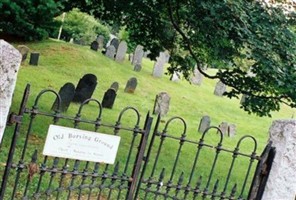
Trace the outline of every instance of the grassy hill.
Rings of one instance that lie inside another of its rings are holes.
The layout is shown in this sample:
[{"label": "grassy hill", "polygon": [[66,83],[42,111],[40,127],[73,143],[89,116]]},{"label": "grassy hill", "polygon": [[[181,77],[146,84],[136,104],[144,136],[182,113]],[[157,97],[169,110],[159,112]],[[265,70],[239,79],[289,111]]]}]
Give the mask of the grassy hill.
[{"label": "grassy hill", "polygon": [[[99,52],[95,52],[86,47],[53,40],[47,40],[42,42],[25,44],[33,51],[40,52],[39,66],[30,66],[27,61],[22,65],[19,72],[11,110],[17,112],[24,89],[27,83],[31,84],[31,93],[29,99],[28,107],[32,106],[37,94],[42,90],[48,88],[58,91],[66,82],[72,82],[75,86],[84,74],[91,73],[96,75],[98,79],[98,84],[92,97],[101,101],[104,93],[114,81],[119,82],[119,88],[113,109],[103,109],[102,118],[103,122],[113,123],[117,120],[119,112],[124,108],[128,106],[132,106],[139,110],[141,117],[141,127],[142,127],[146,113],[153,110],[155,95],[161,92],[166,92],[171,96],[170,109],[168,115],[162,118],[160,128],[163,129],[166,122],[173,116],[180,116],[186,121],[187,127],[187,137],[197,142],[201,136],[197,131],[200,120],[202,116],[207,115],[211,117],[212,125],[217,126],[222,122],[226,122],[235,124],[237,128],[237,135],[231,138],[224,138],[223,146],[234,149],[238,141],[243,135],[248,134],[253,136],[257,139],[259,152],[265,147],[268,136],[268,129],[274,119],[291,118],[294,113],[293,109],[283,106],[281,111],[272,113],[273,118],[263,117],[248,114],[240,109],[239,99],[230,99],[223,97],[218,97],[213,94],[216,81],[212,80],[204,79],[201,86],[192,85],[184,80],[177,82],[173,82],[169,80],[169,76],[165,75],[161,78],[156,78],[151,75],[154,62],[147,59],[143,60],[142,70],[138,72],[133,71],[133,67],[127,60],[123,63],[118,63],[106,57]],[[44,130],[43,124],[52,122],[39,119],[39,123],[34,124],[34,129],[29,138],[32,148],[28,152],[33,151],[36,147],[39,151],[42,151],[46,130]],[[179,140],[174,143],[168,143],[164,148],[164,157],[159,160],[161,166],[157,166],[157,174],[160,173],[162,166],[167,165],[167,168],[171,168],[179,145]],[[180,165],[177,170],[175,180],[183,170],[187,178],[190,170],[186,171],[186,167],[190,167],[196,152],[196,144],[182,149],[187,154],[180,159]],[[134,94],[123,93],[127,80],[132,77],[138,78],[138,85]],[[226,155],[222,155],[222,159],[218,161],[219,170],[218,177],[222,174],[227,174],[229,163],[232,155],[230,154],[226,159]],[[10,141],[10,136],[12,135],[13,127],[8,127],[5,133],[2,148],[2,155],[6,154]],[[42,103],[38,108],[42,110],[50,110],[54,100],[53,96],[42,97]],[[82,117],[91,117],[95,118],[97,115],[97,110],[94,105],[90,103],[84,112]],[[213,156],[211,148],[204,156],[201,162],[201,166],[206,165]],[[174,136],[180,137],[183,131],[183,127],[177,124],[171,131]],[[78,104],[71,104],[66,114],[68,116],[74,116],[79,106]],[[244,178],[241,173],[236,173],[232,184]],[[215,146],[217,141],[217,134],[213,134],[208,138]],[[253,146],[244,145],[243,149],[251,153]],[[125,123],[133,125],[135,118],[127,119]],[[202,175],[207,175],[209,168],[198,172]],[[123,142],[123,145],[128,149],[130,142]],[[208,69],[210,73],[214,73],[215,69]],[[241,166],[246,161],[238,161]],[[5,157],[1,156],[1,162],[4,162]],[[119,152],[119,156],[126,152]],[[239,172],[243,170],[238,169]]]}]

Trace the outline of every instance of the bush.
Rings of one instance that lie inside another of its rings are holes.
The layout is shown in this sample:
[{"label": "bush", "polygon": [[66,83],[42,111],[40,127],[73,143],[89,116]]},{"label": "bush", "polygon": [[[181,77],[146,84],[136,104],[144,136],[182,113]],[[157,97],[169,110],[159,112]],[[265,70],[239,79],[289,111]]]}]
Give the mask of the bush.
[{"label": "bush", "polygon": [[2,0],[0,3],[0,29],[3,34],[7,34],[16,36],[22,38],[26,40],[40,40],[48,37],[48,32],[58,28],[58,24],[52,19],[60,12],[60,4],[55,2],[54,0]]},{"label": "bush", "polygon": [[[97,35],[103,35],[107,41],[109,38],[109,32],[108,28],[103,25],[97,20],[94,17],[82,12],[78,9],[74,9],[69,12],[66,15],[64,19],[62,32],[61,37],[63,39],[67,41],[68,41],[72,38],[76,41],[80,41],[81,44],[89,44],[95,39]],[[62,21],[62,16],[57,17],[57,21]]]}]

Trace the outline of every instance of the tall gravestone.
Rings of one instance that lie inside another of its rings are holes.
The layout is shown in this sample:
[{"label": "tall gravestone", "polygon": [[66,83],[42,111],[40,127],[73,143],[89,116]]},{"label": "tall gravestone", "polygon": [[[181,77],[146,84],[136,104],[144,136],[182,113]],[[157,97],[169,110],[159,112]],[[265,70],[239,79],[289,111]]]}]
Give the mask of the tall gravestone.
[{"label": "tall gravestone", "polygon": [[193,76],[191,77],[190,82],[195,85],[201,85],[203,78],[203,76],[197,68],[196,66],[193,72]]},{"label": "tall gravestone", "polygon": [[110,43],[110,47],[111,45],[115,47],[115,53],[117,51],[119,44],[119,40],[117,38],[113,38]]},{"label": "tall gravestone", "polygon": [[129,79],[126,85],[124,92],[129,93],[134,93],[135,90],[137,86],[137,79],[134,77],[133,77]]},{"label": "tall gravestone", "polygon": [[133,55],[132,64],[132,65],[136,66],[134,65],[139,64],[141,65],[142,64],[142,60],[144,53],[143,46],[139,45],[138,44]]},{"label": "tall gravestone", "polygon": [[219,126],[219,128],[224,136],[226,136],[228,133],[228,123],[226,122],[222,122]]},{"label": "tall gravestone", "polygon": [[111,88],[115,90],[117,92],[119,87],[119,83],[117,82],[113,82],[110,87]]},{"label": "tall gravestone", "polygon": [[123,62],[125,60],[125,56],[127,51],[127,43],[125,41],[121,41],[119,44],[116,54],[115,60],[118,62]]},{"label": "tall gravestone", "polygon": [[236,125],[234,124],[229,124],[228,127],[228,136],[230,137],[234,137],[236,133]]},{"label": "tall gravestone", "polygon": [[[66,112],[70,104],[74,97],[75,93],[75,86],[71,83],[68,82],[61,87],[59,91],[59,95],[61,100],[60,107],[60,111],[62,112]],[[56,110],[58,106],[58,99],[56,98],[55,102],[53,104],[51,109],[54,110]]]},{"label": "tall gravestone", "polygon": [[203,116],[200,121],[199,127],[198,128],[198,132],[203,133],[210,127],[211,120],[209,116]]},{"label": "tall gravestone", "polygon": [[166,57],[164,52],[160,52],[159,56],[157,58],[156,62],[155,62],[152,75],[155,77],[162,77],[164,69],[164,65],[166,61]]},{"label": "tall gravestone", "polygon": [[25,61],[30,50],[27,46],[23,45],[18,45],[17,48],[20,53],[21,53],[22,57],[22,62],[24,62]]},{"label": "tall gravestone", "polygon": [[113,106],[115,101],[116,96],[116,92],[113,88],[109,88],[105,93],[102,101],[102,106],[103,108],[107,108],[112,109]]},{"label": "tall gravestone", "polygon": [[98,48],[101,49],[104,47],[104,36],[100,35],[99,35],[96,40],[98,44]]},{"label": "tall gravestone", "polygon": [[116,51],[115,47],[112,45],[110,45],[109,47],[108,45],[105,55],[106,56],[114,60],[114,58]]},{"label": "tall gravestone", "polygon": [[77,102],[81,103],[90,98],[91,98],[92,95],[96,87],[97,83],[97,78],[95,75],[91,74],[86,74],[80,79],[78,84],[75,90],[75,94],[73,100],[73,102]]},{"label": "tall gravestone", "polygon": [[93,41],[91,44],[90,49],[95,50],[93,51],[97,51],[99,47],[99,43],[97,41]]},{"label": "tall gravestone", "polygon": [[153,114],[160,114],[162,116],[166,115],[168,113],[169,109],[170,102],[170,98],[169,94],[165,92],[162,92],[157,95],[156,96],[154,105]]},{"label": "tall gravestone", "polygon": [[220,81],[218,83],[217,81],[217,85],[216,83],[214,94],[217,96],[222,96],[226,90],[226,85],[224,84]]},{"label": "tall gravestone", "polygon": [[6,126],[7,117],[8,115],[12,100],[12,98],[16,82],[18,72],[22,58],[22,56],[18,50],[16,49],[11,45],[5,41],[4,40],[0,40],[0,77],[1,75],[0,82],[0,142],[1,144],[3,134]]}]

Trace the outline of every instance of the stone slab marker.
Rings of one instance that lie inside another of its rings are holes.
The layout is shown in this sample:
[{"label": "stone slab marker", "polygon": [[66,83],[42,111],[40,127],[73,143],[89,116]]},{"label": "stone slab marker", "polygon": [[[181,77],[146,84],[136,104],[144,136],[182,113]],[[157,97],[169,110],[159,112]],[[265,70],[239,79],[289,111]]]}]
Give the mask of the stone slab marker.
[{"label": "stone slab marker", "polygon": [[207,116],[203,116],[200,121],[199,127],[198,128],[198,132],[203,133],[210,127],[211,120],[209,116],[205,115]]},{"label": "stone slab marker", "polygon": [[162,116],[166,115],[168,112],[169,111],[170,97],[167,92],[162,92],[157,95],[156,96],[154,105],[153,114],[160,114]]},{"label": "stone slab marker", "polygon": [[7,117],[8,115],[12,100],[12,98],[16,82],[17,76],[17,75],[22,58],[22,56],[18,50],[16,49],[11,45],[3,40],[0,40],[0,77],[1,75],[0,82],[0,142],[1,144],[3,134],[6,126]]},{"label": "stone slab marker", "polygon": [[270,139],[273,143],[273,145],[276,149],[276,153],[263,195],[262,200],[295,200],[296,194],[296,158],[295,160],[296,152],[296,120],[277,120],[272,123],[269,131]]},{"label": "stone slab marker", "polygon": [[194,70],[193,75],[190,80],[191,83],[195,85],[201,85],[203,78],[203,76],[197,68],[197,66]]},{"label": "stone slab marker", "polygon": [[110,57],[108,58],[114,59],[115,53],[116,53],[116,49],[113,45],[109,45],[111,46],[108,46],[106,51],[105,56]]},{"label": "stone slab marker", "polygon": [[124,92],[129,93],[134,93],[137,86],[137,79],[134,77],[133,77],[129,79],[126,85]]},{"label": "stone slab marker", "polygon": [[159,56],[156,58],[156,62],[155,62],[152,74],[155,77],[162,77],[164,68],[164,65],[166,61],[166,56],[164,52],[160,52]]},{"label": "stone slab marker", "polygon": [[121,41],[119,44],[116,55],[115,60],[118,62],[123,62],[125,60],[125,56],[127,51],[127,43],[125,41]]},{"label": "stone slab marker", "polygon": [[215,87],[214,95],[215,94],[217,96],[223,96],[223,95],[226,90],[226,85],[224,84],[220,81],[218,81]]},{"label": "stone slab marker", "polygon": [[137,46],[134,53],[132,60],[132,65],[140,64],[140,65],[142,64],[142,60],[144,53],[143,46],[139,45],[137,45]]}]

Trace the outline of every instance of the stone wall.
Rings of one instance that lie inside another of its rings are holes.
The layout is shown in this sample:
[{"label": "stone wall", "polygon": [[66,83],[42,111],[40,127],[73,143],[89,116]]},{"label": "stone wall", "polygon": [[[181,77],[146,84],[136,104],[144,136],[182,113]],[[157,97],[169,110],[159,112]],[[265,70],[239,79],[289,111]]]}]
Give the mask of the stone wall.
[{"label": "stone wall", "polygon": [[278,120],[274,121],[269,131],[270,139],[273,143],[273,145],[276,149],[276,153],[270,173],[265,189],[262,200],[295,200],[296,196],[296,120]]},{"label": "stone wall", "polygon": [[21,62],[21,55],[17,49],[16,49],[11,45],[3,40],[0,40],[0,77],[1,75],[0,82],[0,142],[1,144],[3,134],[6,126],[7,117],[11,105],[12,97],[14,90],[16,82],[18,70]]}]

